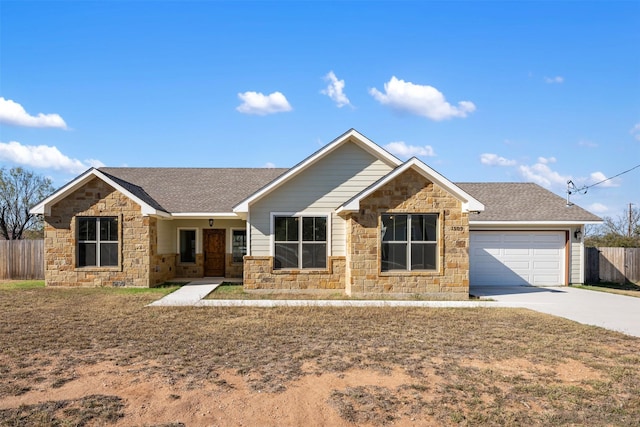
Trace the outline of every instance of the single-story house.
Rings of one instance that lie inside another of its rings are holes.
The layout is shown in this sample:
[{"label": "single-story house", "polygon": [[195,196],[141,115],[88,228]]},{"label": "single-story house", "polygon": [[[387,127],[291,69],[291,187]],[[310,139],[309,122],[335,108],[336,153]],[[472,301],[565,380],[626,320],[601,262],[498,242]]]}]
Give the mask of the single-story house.
[{"label": "single-story house", "polygon": [[455,299],[468,297],[469,285],[564,285],[583,282],[584,249],[581,235],[585,224],[601,222],[600,218],[533,183],[453,183],[417,158],[402,162],[353,128],[290,169],[264,168],[91,168],[31,209],[45,218],[45,275],[47,286],[128,286],[151,287],[174,278],[242,277],[246,290],[337,290],[350,294],[427,295]]}]

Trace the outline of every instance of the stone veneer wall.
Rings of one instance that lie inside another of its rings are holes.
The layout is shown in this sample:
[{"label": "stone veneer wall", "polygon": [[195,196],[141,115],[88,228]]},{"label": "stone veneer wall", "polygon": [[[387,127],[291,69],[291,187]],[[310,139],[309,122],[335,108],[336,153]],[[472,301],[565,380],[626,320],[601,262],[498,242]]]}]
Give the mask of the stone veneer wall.
[{"label": "stone veneer wall", "polygon": [[225,260],[226,264],[225,269],[225,277],[232,278],[243,278],[243,263],[233,263],[233,253],[225,253]]},{"label": "stone veneer wall", "polygon": [[[45,278],[47,286],[129,286],[146,287],[150,286],[150,261],[152,256],[151,229],[152,218],[142,216],[140,206],[99,179],[95,178],[51,208],[51,215],[45,216]],[[120,254],[120,265],[116,267],[88,267],[76,268],[76,216],[114,216],[119,218]]]},{"label": "stone veneer wall", "polygon": [[196,254],[196,258],[195,263],[180,263],[179,258],[179,254],[176,254],[174,259],[175,261],[176,277],[181,278],[200,278],[204,277],[204,254]]},{"label": "stone veneer wall", "polygon": [[[360,213],[347,216],[347,254],[348,274],[346,288],[347,294],[397,294],[412,295],[417,294],[440,297],[446,299],[467,299],[469,288],[469,260],[468,253],[469,237],[468,214],[461,212],[461,202],[437,185],[430,182],[413,170],[409,170],[360,202]],[[437,271],[391,272],[380,272],[380,217],[381,213],[439,213],[439,267]]]},{"label": "stone veneer wall", "polygon": [[244,271],[243,284],[245,289],[250,290],[264,289],[269,290],[344,290],[345,286],[344,278],[345,274],[345,257],[328,257],[329,270],[273,270],[273,257],[267,256],[244,256]]}]

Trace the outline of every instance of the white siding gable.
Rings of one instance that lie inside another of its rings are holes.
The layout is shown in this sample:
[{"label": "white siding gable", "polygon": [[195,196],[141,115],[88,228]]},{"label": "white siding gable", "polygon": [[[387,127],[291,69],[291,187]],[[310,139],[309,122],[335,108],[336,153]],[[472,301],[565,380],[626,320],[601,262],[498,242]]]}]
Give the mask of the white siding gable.
[{"label": "white siding gable", "polygon": [[347,142],[303,170],[296,176],[275,189],[250,207],[251,229],[251,254],[255,256],[270,256],[270,212],[315,213],[331,214],[332,233],[330,255],[337,256],[345,256],[345,221],[334,213],[338,207],[380,178],[390,172],[392,168],[352,142]]}]

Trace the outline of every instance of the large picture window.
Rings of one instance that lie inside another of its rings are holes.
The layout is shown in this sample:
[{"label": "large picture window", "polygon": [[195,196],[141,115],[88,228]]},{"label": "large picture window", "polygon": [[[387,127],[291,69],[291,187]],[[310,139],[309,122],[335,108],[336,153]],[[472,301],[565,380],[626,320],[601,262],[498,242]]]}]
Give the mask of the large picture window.
[{"label": "large picture window", "polygon": [[118,217],[79,217],[77,220],[78,247],[77,248],[77,263],[78,267],[96,266],[118,266]]},{"label": "large picture window", "polygon": [[421,270],[437,270],[437,262],[438,214],[382,214],[381,245],[381,271],[404,270],[408,271]]},{"label": "large picture window", "polygon": [[274,216],[274,252],[275,256],[274,269],[324,269],[327,265],[327,216]]}]

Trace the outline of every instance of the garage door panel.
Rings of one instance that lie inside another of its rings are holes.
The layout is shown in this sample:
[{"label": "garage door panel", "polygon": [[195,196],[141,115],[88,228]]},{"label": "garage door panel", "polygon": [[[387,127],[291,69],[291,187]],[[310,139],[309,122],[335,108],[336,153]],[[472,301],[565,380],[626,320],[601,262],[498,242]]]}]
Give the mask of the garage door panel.
[{"label": "garage door panel", "polygon": [[472,232],[470,236],[470,280],[472,285],[521,285],[525,284],[541,286],[560,285],[564,283],[565,262],[564,258],[565,232]]},{"label": "garage door panel", "polygon": [[528,248],[505,248],[503,252],[505,256],[515,256],[528,255],[530,251]]}]

